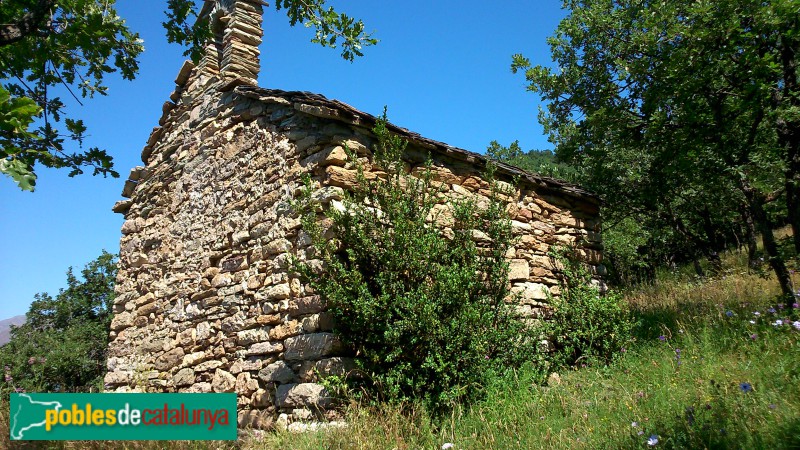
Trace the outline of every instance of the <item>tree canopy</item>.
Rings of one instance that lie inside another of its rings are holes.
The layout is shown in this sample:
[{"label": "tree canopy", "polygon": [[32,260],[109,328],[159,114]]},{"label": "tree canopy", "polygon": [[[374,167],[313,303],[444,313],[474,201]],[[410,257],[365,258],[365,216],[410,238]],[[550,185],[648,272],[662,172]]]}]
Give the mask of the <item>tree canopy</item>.
[{"label": "tree canopy", "polygon": [[[83,143],[87,131],[85,125],[54,92],[66,92],[78,102],[96,95],[107,95],[106,76],[118,72],[124,79],[133,80],[139,72],[138,59],[144,49],[142,40],[117,13],[114,0],[1,0],[0,5],[0,173],[7,175],[22,189],[32,191],[36,181],[35,165],[69,169],[71,177],[89,170],[95,175],[118,176],[107,150],[94,147],[84,150]],[[279,0],[274,3],[276,9],[285,11],[292,26],[301,23],[316,30],[312,42],[327,47],[340,47],[342,58],[351,61],[362,54],[362,49],[377,42],[365,29],[363,22],[336,11],[327,5],[325,0]],[[202,44],[210,35],[209,22],[197,19],[199,2],[192,0],[167,0],[164,25],[168,40],[188,47],[186,54],[196,60],[200,57]]]},{"label": "tree canopy", "polygon": [[26,323],[12,329],[10,342],[0,348],[0,364],[4,369],[5,388],[40,391],[84,391],[98,388],[106,369],[106,357],[109,335],[109,329],[113,311],[114,287],[117,270],[115,255],[103,252],[98,258],[85,266],[78,279],[71,267],[67,273],[67,286],[54,297],[46,293],[37,294],[26,315]]},{"label": "tree canopy", "polygon": [[667,226],[685,241],[685,248],[713,257],[723,241],[725,223],[734,221],[741,227],[733,234],[754,238],[756,230],[762,234],[768,258],[787,296],[793,288],[784,262],[778,253],[772,229],[777,223],[792,223],[796,248],[800,250],[798,151],[800,147],[800,90],[798,86],[798,53],[800,49],[800,7],[795,1],[679,0],[656,2],[641,0],[584,0],[564,2],[569,12],[549,41],[556,68],[532,65],[523,55],[514,55],[512,71],[524,71],[530,90],[539,93],[548,104],[539,117],[557,148],[559,158],[582,167],[586,183],[604,195],[616,220],[637,217]]}]

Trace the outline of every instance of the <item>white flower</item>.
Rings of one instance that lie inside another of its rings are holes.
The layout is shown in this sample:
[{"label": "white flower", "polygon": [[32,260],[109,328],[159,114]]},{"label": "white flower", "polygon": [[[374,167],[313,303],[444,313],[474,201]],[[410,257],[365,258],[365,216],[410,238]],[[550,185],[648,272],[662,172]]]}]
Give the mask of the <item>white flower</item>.
[{"label": "white flower", "polygon": [[776,327],[782,326],[783,325],[783,321],[781,319],[777,319],[774,323],[773,325]]},{"label": "white flower", "polygon": [[749,320],[750,325],[751,324],[755,324],[756,322],[753,320]]},{"label": "white flower", "polygon": [[657,435],[651,435],[647,441],[647,445],[652,446],[654,446],[658,444],[659,440]]},{"label": "white flower", "polygon": [[800,321],[796,321],[792,323],[792,325],[795,329],[800,330]]},{"label": "white flower", "polygon": [[446,443],[441,446],[441,448],[442,450],[446,450],[454,448],[454,444],[452,443]]}]

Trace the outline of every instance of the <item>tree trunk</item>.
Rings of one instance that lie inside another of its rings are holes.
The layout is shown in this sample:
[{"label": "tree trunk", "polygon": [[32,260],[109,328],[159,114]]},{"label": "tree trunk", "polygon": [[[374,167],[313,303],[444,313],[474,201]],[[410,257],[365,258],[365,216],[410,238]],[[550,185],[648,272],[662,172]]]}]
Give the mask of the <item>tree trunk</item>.
[{"label": "tree trunk", "polygon": [[703,278],[705,277],[705,274],[703,270],[699,260],[697,259],[693,259],[693,266],[696,273],[698,277]]},{"label": "tree trunk", "polygon": [[[800,257],[800,149],[796,149],[795,153],[789,163],[789,167],[786,172],[786,198],[788,214],[788,220],[791,225],[793,234],[793,241],[796,254]],[[800,134],[799,130],[797,134]]]},{"label": "tree trunk", "polygon": [[706,205],[699,213],[702,219],[704,231],[707,237],[709,247],[705,254],[710,264],[712,275],[719,275],[722,271],[722,265],[719,251],[724,247],[720,242],[719,234],[716,227],[711,220],[711,213]]},{"label": "tree trunk", "polygon": [[[792,114],[778,114],[777,129],[780,143],[786,151],[786,170],[785,174],[786,186],[786,197],[788,212],[788,218],[792,228],[795,251],[800,255],[800,122],[796,113]],[[800,54],[800,41],[793,37],[795,30],[781,32],[780,45],[780,52],[783,76],[783,91],[779,101],[788,103],[783,109],[786,111],[800,108],[800,84],[798,80],[798,54]]]},{"label": "tree trunk", "polygon": [[759,262],[757,259],[757,234],[752,216],[750,213],[749,208],[745,205],[740,206],[740,213],[745,229],[746,234],[745,236],[748,252],[748,266],[750,269],[754,269],[758,266]]},{"label": "tree trunk", "polygon": [[764,195],[758,192],[742,180],[742,189],[744,194],[748,201],[750,208],[757,230],[761,233],[765,251],[770,265],[775,273],[782,291],[782,295],[789,300],[792,299],[794,294],[792,282],[786,265],[783,259],[778,252],[778,247],[773,232],[773,228],[764,209]]}]

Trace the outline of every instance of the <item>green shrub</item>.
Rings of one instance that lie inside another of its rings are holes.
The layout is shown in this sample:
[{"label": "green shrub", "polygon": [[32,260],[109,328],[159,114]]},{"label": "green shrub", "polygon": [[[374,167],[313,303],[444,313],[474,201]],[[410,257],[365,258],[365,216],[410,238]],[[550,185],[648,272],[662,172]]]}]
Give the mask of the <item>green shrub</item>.
[{"label": "green shrub", "polygon": [[557,365],[570,366],[595,362],[608,363],[625,351],[632,340],[635,323],[626,303],[620,294],[613,292],[601,293],[599,288],[591,283],[591,276],[585,267],[565,249],[553,249],[550,255],[561,270],[562,280],[561,286],[562,294],[557,298],[549,297],[553,309],[551,318],[543,323],[542,327],[545,335],[550,336],[555,348],[552,361]]},{"label": "green shrub", "polygon": [[87,264],[80,274],[82,279],[77,278],[71,267],[67,273],[67,286],[54,297],[44,293],[37,294],[26,315],[26,323],[11,330],[11,340],[0,348],[0,366],[3,370],[0,391],[67,392],[100,391],[105,373],[110,326],[113,311],[114,287],[117,271],[116,256],[104,251],[98,258]]},{"label": "green shrub", "polygon": [[[479,205],[472,199],[446,201],[433,178],[430,158],[414,177],[405,172],[402,158],[406,144],[400,137],[390,135],[382,118],[373,130],[379,142],[375,149],[375,165],[386,173],[385,177],[369,180],[353,154],[350,159],[358,171],[358,187],[346,196],[342,204],[324,211],[331,229],[323,229],[312,200],[313,185],[308,178],[301,202],[296,205],[306,211],[302,222],[304,230],[312,236],[313,245],[324,270],[315,270],[311,264],[296,263],[297,270],[326,302],[335,320],[335,330],[357,356],[363,378],[348,380],[370,399],[398,402],[421,399],[432,411],[440,411],[455,402],[476,399],[492,375],[527,359],[535,347],[527,329],[506,302],[509,297],[507,251],[513,243],[510,221],[494,187],[489,204]],[[448,204],[452,213],[451,227],[446,231],[431,222],[437,204]],[[475,229],[481,233],[480,246],[474,241]],[[488,177],[494,179],[490,166]]]}]

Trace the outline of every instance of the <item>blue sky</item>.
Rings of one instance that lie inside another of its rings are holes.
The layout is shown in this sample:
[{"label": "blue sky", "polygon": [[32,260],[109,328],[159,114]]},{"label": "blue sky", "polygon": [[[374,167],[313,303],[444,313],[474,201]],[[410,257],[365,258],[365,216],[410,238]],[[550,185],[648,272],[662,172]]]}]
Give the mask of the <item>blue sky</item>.
[{"label": "blue sky", "polygon": [[[433,139],[481,153],[493,139],[506,145],[517,138],[525,150],[552,148],[537,121],[538,96],[526,91],[523,76],[510,74],[511,54],[523,53],[535,64],[551,64],[546,40],[564,15],[560,0],[486,2],[474,0],[403,1],[331,0],[332,7],[362,19],[381,43],[366,49],[365,56],[350,64],[340,58],[337,50],[325,49],[310,43],[311,29],[289,27],[284,13],[266,8],[259,83],[262,87],[316,92],[376,115],[387,105],[391,122]],[[3,240],[0,256],[0,319],[25,313],[36,292],[56,293],[65,283],[65,272],[70,265],[78,269],[98,256],[103,248],[117,254],[123,217],[111,212],[131,167],[141,164],[140,151],[160,116],[162,103],[167,100],[183,60],[181,47],[167,44],[161,27],[165,0],[118,1],[118,12],[146,42],[137,79],[129,83],[113,75],[108,78],[109,94],[70,107],[70,115],[84,119],[90,134],[85,146],[107,148],[121,177],[116,179],[84,175],[69,179],[66,171],[39,169],[36,193],[21,192],[7,177],[0,178],[0,233]]]}]

